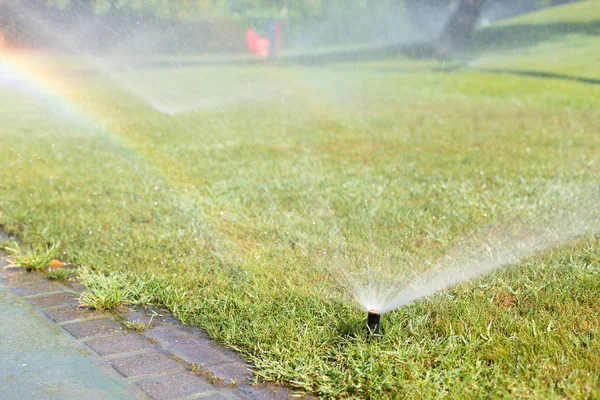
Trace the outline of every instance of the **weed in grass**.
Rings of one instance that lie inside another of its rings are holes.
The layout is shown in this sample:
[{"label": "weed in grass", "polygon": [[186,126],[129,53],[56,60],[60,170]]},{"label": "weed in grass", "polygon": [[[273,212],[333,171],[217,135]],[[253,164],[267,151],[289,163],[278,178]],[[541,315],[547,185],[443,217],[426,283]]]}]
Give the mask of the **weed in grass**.
[{"label": "weed in grass", "polygon": [[198,374],[200,374],[204,369],[202,364],[192,363],[190,367],[190,371],[193,373]]},{"label": "weed in grass", "polygon": [[99,310],[104,310],[113,309],[123,304],[126,304],[127,296],[126,292],[123,292],[115,288],[110,288],[108,291],[107,288],[93,288],[95,289],[85,291],[80,295],[79,302],[81,306]]},{"label": "weed in grass", "polygon": [[79,280],[86,286],[86,290],[80,296],[79,301],[82,306],[88,307],[99,310],[113,309],[121,305],[130,304],[149,304],[152,300],[145,295],[142,287],[139,281],[129,275],[115,272],[105,275],[91,270],[87,268],[80,268],[78,276]]},{"label": "weed in grass", "polygon": [[57,268],[51,269],[47,271],[46,276],[49,279],[64,280],[68,280],[72,278],[76,273],[74,269],[65,267],[59,267]]},{"label": "weed in grass", "polygon": [[49,266],[52,260],[52,258],[57,246],[55,243],[49,246],[43,247],[33,247],[25,250],[21,249],[17,242],[12,242],[14,243],[10,246],[5,247],[5,249],[12,258],[14,264],[29,271],[34,270],[41,270]]},{"label": "weed in grass", "polygon": [[223,378],[219,378],[212,373],[212,372],[205,368],[204,368],[203,364],[192,363],[190,367],[190,372],[191,372],[206,379],[207,380],[212,384],[221,384],[225,383]]},{"label": "weed in grass", "polygon": [[123,322],[124,327],[128,330],[130,331],[141,332],[145,332],[148,327],[148,325],[140,321],[130,321],[128,320]]}]

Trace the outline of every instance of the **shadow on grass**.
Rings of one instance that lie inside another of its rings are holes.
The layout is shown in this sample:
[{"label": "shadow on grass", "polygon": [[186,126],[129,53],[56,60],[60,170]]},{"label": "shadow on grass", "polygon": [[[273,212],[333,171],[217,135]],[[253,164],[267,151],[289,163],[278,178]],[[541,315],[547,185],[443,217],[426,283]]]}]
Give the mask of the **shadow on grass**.
[{"label": "shadow on grass", "polygon": [[481,30],[475,31],[470,46],[470,50],[475,52],[495,50],[502,50],[515,49],[533,46],[546,41],[553,41],[564,35],[575,34],[594,36],[600,35],[600,19],[595,21],[585,22],[558,23],[540,24],[515,24],[511,25],[490,27]]},{"label": "shadow on grass", "polygon": [[500,69],[499,69],[489,68],[478,68],[473,71],[495,74],[510,74],[514,75],[534,77],[539,78],[547,78],[565,80],[584,83],[595,85],[600,85],[600,79],[591,78],[568,75],[548,72],[529,70]]},{"label": "shadow on grass", "polygon": [[356,339],[362,337],[367,337],[367,328],[366,319],[363,320],[349,319],[347,320],[340,320],[337,324],[335,331],[337,337],[341,337],[349,339]]},{"label": "shadow on grass", "polygon": [[[517,49],[536,45],[546,41],[554,41],[567,34],[580,34],[593,36],[600,35],[600,19],[590,22],[568,23],[529,24],[498,26],[490,27],[474,32],[472,40],[469,46],[469,50],[476,53],[484,51],[495,50]],[[370,61],[402,56],[414,59],[441,59],[434,42],[410,42],[369,48],[334,51],[324,53],[299,55],[283,57],[277,61],[284,63],[312,65],[321,65],[334,63]],[[561,78],[560,74],[552,77]],[[585,81],[584,78],[573,80]]]},{"label": "shadow on grass", "polygon": [[594,78],[548,72],[532,70],[506,69],[497,68],[472,68],[465,65],[453,64],[452,65],[418,69],[419,68],[395,68],[391,67],[373,68],[369,68],[368,71],[395,73],[413,73],[422,72],[438,73],[469,72],[476,72],[492,74],[502,74],[522,76],[538,78],[555,79],[570,81],[595,85],[600,85],[600,78]]}]

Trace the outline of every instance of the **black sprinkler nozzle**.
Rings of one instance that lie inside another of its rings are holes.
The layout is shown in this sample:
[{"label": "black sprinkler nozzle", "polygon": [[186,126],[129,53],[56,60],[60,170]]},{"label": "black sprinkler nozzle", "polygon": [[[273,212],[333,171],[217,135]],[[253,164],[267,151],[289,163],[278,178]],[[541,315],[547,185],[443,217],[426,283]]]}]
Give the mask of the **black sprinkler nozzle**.
[{"label": "black sprinkler nozzle", "polygon": [[368,313],[368,317],[367,322],[369,333],[373,335],[377,335],[380,334],[380,322],[381,314],[379,314],[378,310],[369,310]]}]

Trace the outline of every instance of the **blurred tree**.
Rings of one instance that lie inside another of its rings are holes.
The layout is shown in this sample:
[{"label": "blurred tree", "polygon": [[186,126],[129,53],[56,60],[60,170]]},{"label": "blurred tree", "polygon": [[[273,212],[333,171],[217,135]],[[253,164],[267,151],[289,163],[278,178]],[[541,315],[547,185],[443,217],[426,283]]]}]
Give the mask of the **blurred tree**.
[{"label": "blurred tree", "polygon": [[[285,19],[284,28],[288,34],[310,30],[328,30],[322,27],[332,25],[329,41],[336,44],[356,39],[359,26],[367,24],[364,20],[388,11],[390,15],[407,14],[416,31],[437,44],[438,54],[446,55],[465,46],[482,12],[495,7],[494,15],[501,17],[511,16],[510,10],[516,10],[513,14],[537,8],[559,4],[574,0],[0,0],[5,3],[29,4],[44,14],[63,21],[65,26],[80,16],[101,15],[106,24],[117,23],[119,18],[138,18],[143,21],[162,20],[174,25],[180,22],[201,25],[216,31],[222,29],[229,32],[248,26],[263,27],[268,20]],[[374,22],[370,28],[371,32],[382,31]],[[125,27],[118,25],[116,31],[124,31]]]},{"label": "blurred tree", "polygon": [[37,3],[49,5],[56,8],[65,9],[70,7],[91,8],[99,14],[115,8],[142,11],[149,11],[166,18],[172,17],[177,18],[210,14],[233,17],[243,19],[270,19],[274,18],[303,19],[318,18],[352,8],[362,7],[367,8],[377,4],[389,4],[397,7],[402,5],[404,0],[268,0],[129,0],[38,0]]},{"label": "blurred tree", "polygon": [[484,0],[460,0],[459,5],[449,19],[441,33],[438,43],[438,51],[443,57],[454,50],[461,49],[468,41],[480,15],[484,4]]},{"label": "blurred tree", "polygon": [[430,38],[434,40],[437,38],[437,46],[439,55],[445,55],[462,48],[466,45],[477,23],[480,16],[488,11],[494,10],[492,20],[509,17],[536,9],[552,6],[579,0],[435,0],[405,0],[407,12],[415,28],[422,32],[430,34]]}]

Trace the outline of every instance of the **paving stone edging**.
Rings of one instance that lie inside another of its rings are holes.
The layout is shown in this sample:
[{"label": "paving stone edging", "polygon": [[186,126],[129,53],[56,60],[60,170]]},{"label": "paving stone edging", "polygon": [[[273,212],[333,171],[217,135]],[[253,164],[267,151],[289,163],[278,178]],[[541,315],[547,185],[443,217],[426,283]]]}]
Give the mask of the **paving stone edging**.
[{"label": "paving stone edging", "polygon": [[[85,348],[89,350],[95,362],[104,368],[113,368],[124,380],[137,386],[149,397],[156,400],[187,399],[280,399],[304,397],[285,388],[268,385],[252,385],[252,374],[248,364],[233,351],[219,346],[198,328],[184,326],[168,314],[149,313],[142,310],[121,310],[117,313],[90,310],[78,307],[78,297],[84,288],[78,283],[48,280],[42,273],[26,271],[20,268],[10,266],[4,259],[7,255],[0,251],[0,282],[40,310],[50,322],[59,326]],[[129,331],[120,321],[142,322],[148,327],[142,332]]]}]

